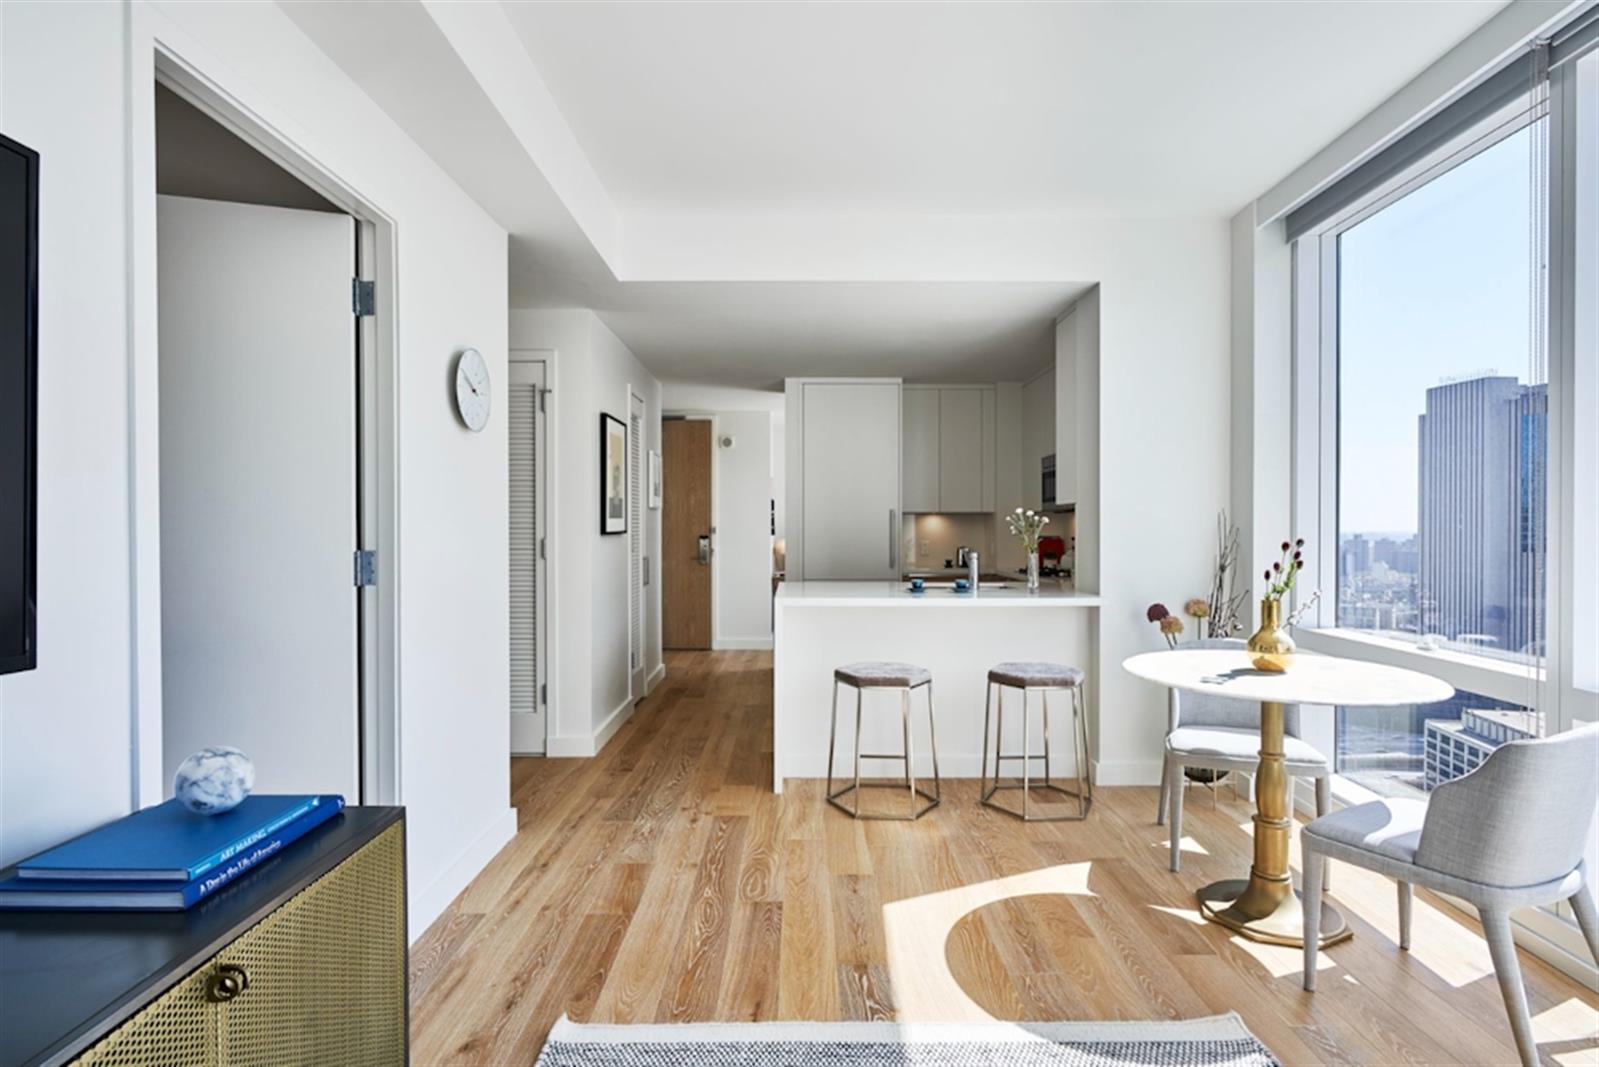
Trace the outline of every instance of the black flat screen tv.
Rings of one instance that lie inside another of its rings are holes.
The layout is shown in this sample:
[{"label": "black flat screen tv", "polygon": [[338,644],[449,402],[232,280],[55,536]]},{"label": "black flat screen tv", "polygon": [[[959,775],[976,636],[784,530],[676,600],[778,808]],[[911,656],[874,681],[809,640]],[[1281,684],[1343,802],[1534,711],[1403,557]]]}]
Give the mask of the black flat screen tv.
[{"label": "black flat screen tv", "polygon": [[36,667],[37,501],[37,373],[39,154],[0,134],[0,675]]}]

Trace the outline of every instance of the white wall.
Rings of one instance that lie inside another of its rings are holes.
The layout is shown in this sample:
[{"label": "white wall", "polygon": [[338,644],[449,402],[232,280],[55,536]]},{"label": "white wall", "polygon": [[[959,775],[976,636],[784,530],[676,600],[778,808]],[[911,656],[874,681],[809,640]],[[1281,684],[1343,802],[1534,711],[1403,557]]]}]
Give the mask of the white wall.
[{"label": "white wall", "polygon": [[[553,349],[552,400],[552,489],[553,533],[550,546],[555,595],[551,610],[550,669],[553,695],[549,721],[548,751],[553,757],[594,755],[630,714],[635,699],[645,694],[630,694],[627,536],[603,536],[599,531],[599,416],[602,411],[627,421],[629,388],[645,399],[647,447],[659,451],[660,385],[591,310],[511,310],[510,315],[511,348]],[[659,582],[653,582],[645,593],[645,664],[647,677],[657,681],[662,673]],[[659,511],[646,510],[645,553],[654,561],[659,560]]]},{"label": "white wall", "polygon": [[[152,500],[130,500],[130,472],[148,469],[152,456],[135,456],[130,443],[154,428],[130,422],[129,411],[151,411],[151,398],[130,394],[130,361],[155,357],[146,345],[130,350],[130,295],[153,271],[153,247],[129,240],[155,209],[134,199],[143,174],[153,194],[153,147],[133,135],[151,129],[152,36],[392,219],[397,239],[398,544],[394,566],[400,585],[397,692],[402,750],[399,790],[408,810],[411,930],[416,936],[515,831],[508,781],[505,442],[503,417],[477,436],[458,427],[448,388],[450,359],[465,344],[479,348],[500,381],[505,380],[506,235],[273,5],[155,4],[117,5],[5,4],[1,74],[4,129],[42,152],[40,669],[0,684],[0,863],[129,812],[137,796],[165,795],[165,783],[135,781],[135,748],[160,753],[158,683],[135,676],[130,662],[150,662],[152,636],[130,622],[130,554],[149,551],[157,530],[144,529],[136,546],[130,511],[150,513]],[[154,332],[137,318],[133,336]]]},{"label": "white wall", "polygon": [[734,448],[714,447],[716,580],[713,647],[721,649],[771,648],[772,638],[771,591],[773,533],[770,500],[777,499],[777,528],[781,537],[785,507],[783,496],[783,394],[758,390],[676,383],[662,383],[663,411],[672,414],[715,415],[718,437],[733,436]]}]

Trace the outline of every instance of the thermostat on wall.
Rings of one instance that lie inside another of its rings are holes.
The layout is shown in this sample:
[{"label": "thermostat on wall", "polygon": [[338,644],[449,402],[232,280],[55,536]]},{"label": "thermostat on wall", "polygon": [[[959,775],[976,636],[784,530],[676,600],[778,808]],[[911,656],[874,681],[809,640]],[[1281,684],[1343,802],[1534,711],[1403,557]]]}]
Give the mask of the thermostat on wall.
[{"label": "thermostat on wall", "polygon": [[730,449],[734,447],[735,441],[732,435],[722,435],[719,439],[719,446],[725,449]]}]

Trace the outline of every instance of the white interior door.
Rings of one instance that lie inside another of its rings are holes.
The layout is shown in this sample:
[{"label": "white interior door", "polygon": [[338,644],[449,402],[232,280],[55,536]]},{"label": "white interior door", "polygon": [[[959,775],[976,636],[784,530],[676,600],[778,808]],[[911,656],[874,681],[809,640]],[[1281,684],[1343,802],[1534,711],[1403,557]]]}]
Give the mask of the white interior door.
[{"label": "white interior door", "polygon": [[357,610],[352,561],[356,542],[356,346],[350,288],[355,266],[355,224],[347,215],[162,196],[158,198],[161,569],[164,768],[168,781],[181,759],[198,748],[219,743],[240,748],[255,761],[257,793],[328,792],[359,801]]},{"label": "white interior door", "polygon": [[545,535],[546,455],[544,395],[546,364],[512,352],[507,393],[509,452],[510,592],[510,745],[513,755],[540,755],[546,752],[547,710],[546,565],[540,542]]}]

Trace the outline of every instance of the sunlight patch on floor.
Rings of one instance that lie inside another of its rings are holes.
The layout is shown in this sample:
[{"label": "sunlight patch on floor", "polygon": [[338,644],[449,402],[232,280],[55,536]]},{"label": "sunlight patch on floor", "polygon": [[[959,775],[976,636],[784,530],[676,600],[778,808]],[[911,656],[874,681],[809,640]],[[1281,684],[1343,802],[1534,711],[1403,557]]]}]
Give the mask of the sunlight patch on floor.
[{"label": "sunlight patch on floor", "polygon": [[1599,1009],[1589,1005],[1576,998],[1569,998],[1563,1002],[1533,1016],[1532,1023],[1535,1040],[1540,1043],[1558,1043],[1582,1041],[1595,1042],[1595,1048],[1572,1050],[1573,1054],[1586,1054],[1587,1059],[1570,1061],[1591,1064],[1599,1062]]},{"label": "sunlight patch on floor", "polygon": [[[1240,936],[1234,936],[1228,939],[1236,947],[1251,957],[1274,978],[1282,978],[1291,975],[1303,975],[1303,952],[1301,948],[1266,944],[1250,940]],[[1318,954],[1317,973],[1336,967],[1336,962],[1323,952]]]},{"label": "sunlight patch on floor", "polygon": [[948,967],[945,944],[957,923],[972,911],[999,901],[1022,896],[1066,894],[1095,897],[1088,885],[1091,862],[1059,865],[887,903],[882,907],[888,968],[899,1020],[993,1021],[993,1017],[966,994]]},{"label": "sunlight patch on floor", "polygon": [[1194,907],[1180,908],[1162,905],[1149,905],[1152,909],[1183,920],[1192,924],[1203,927],[1209,921],[1202,917]]},{"label": "sunlight patch on floor", "polygon": [[[1193,837],[1189,835],[1185,835],[1179,839],[1179,851],[1202,855],[1210,855],[1209,851]],[[1149,843],[1152,848],[1169,849],[1170,845],[1169,840],[1164,839]]]}]

